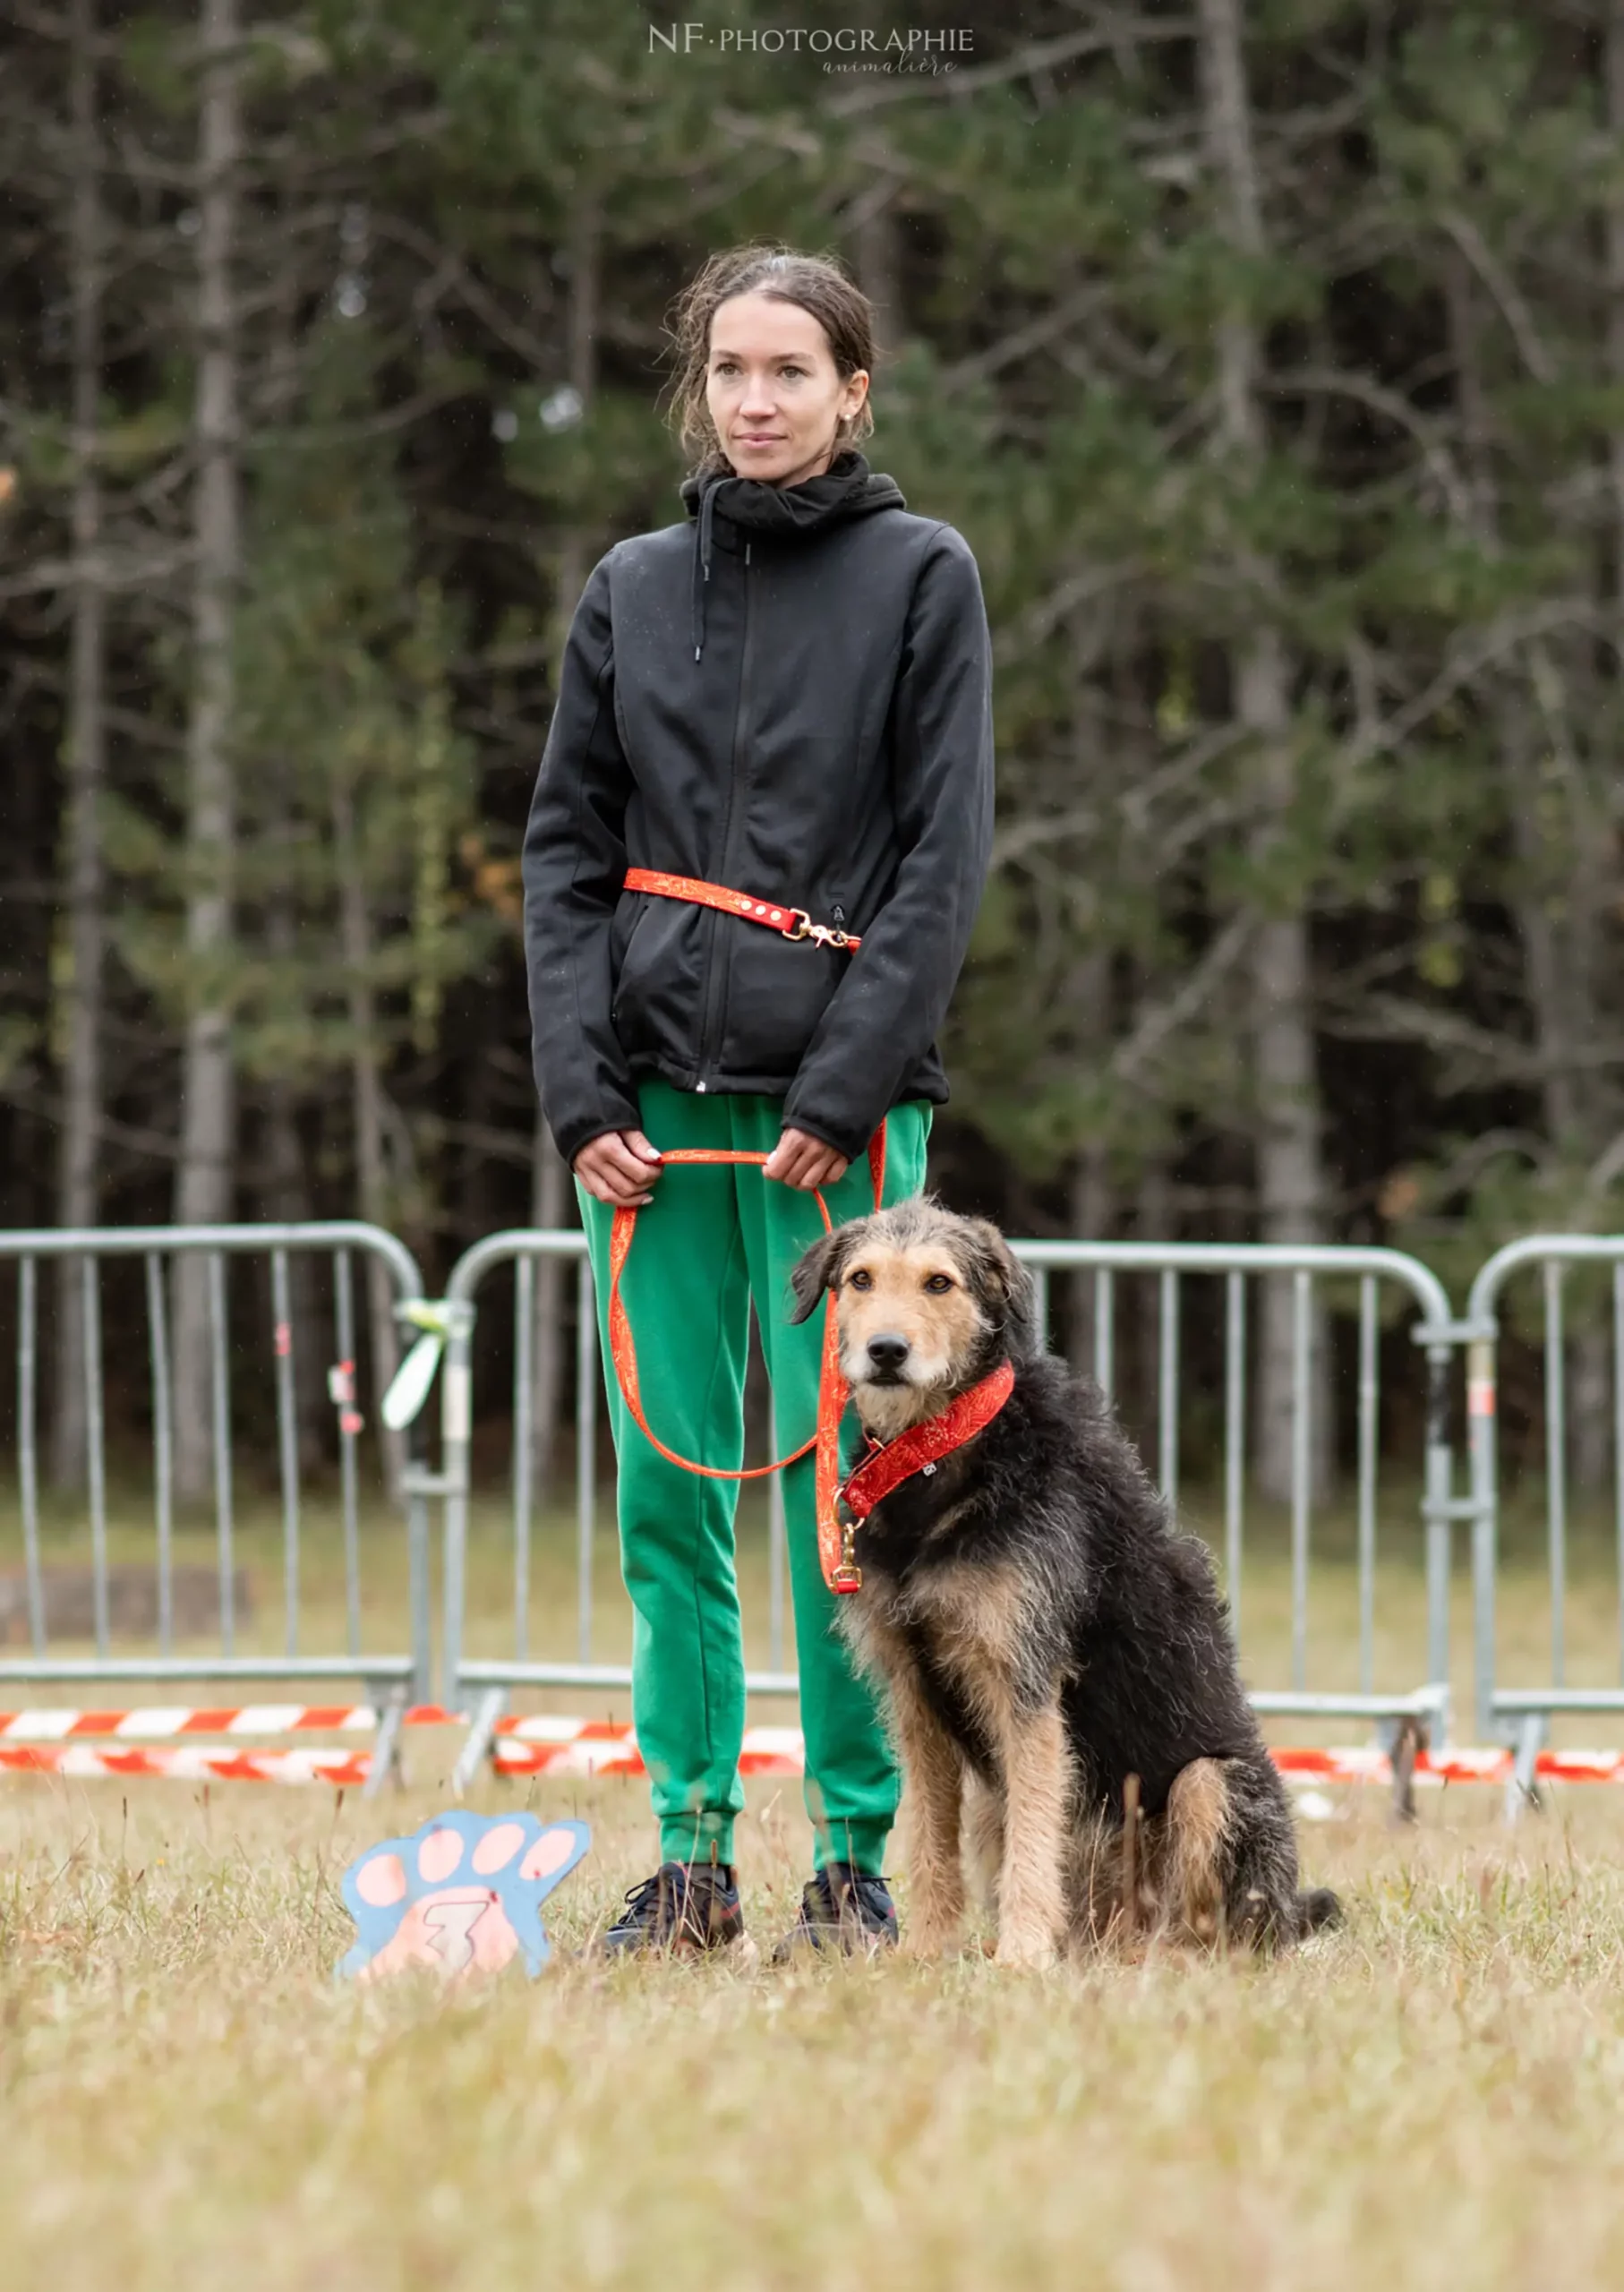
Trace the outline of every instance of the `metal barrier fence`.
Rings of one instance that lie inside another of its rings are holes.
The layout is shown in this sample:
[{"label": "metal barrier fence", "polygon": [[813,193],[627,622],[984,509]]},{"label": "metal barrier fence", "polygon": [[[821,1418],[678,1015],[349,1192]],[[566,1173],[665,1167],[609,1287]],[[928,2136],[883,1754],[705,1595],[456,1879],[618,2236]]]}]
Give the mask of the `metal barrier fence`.
[{"label": "metal barrier fence", "polygon": [[[1534,1768],[1552,1716],[1562,1713],[1624,1713],[1624,1236],[1544,1235],[1524,1237],[1496,1253],[1474,1279],[1462,1331],[1469,1344],[1467,1390],[1473,1525],[1474,1692],[1477,1728],[1486,1738],[1513,1726],[1518,1749],[1510,1803],[1534,1799]],[[1543,1501],[1550,1634],[1549,1679],[1527,1687],[1501,1686],[1497,1601],[1503,1568],[1501,1475],[1501,1318],[1504,1292],[1515,1277],[1535,1267],[1542,1276],[1543,1319],[1539,1349],[1544,1415]],[[1608,1325],[1583,1331],[1592,1370],[1602,1368],[1603,1393],[1593,1373],[1581,1397],[1587,1410],[1605,1407],[1611,1455],[1611,1537],[1615,1571],[1617,1685],[1574,1686],[1568,1678],[1568,1565],[1570,1545],[1568,1274],[1587,1266],[1610,1271]]]},{"label": "metal barrier fence", "polygon": [[[0,1233],[0,1261],[15,1264],[17,1515],[23,1562],[18,1611],[0,1631],[0,1685],[358,1681],[382,1720],[375,1774],[388,1766],[405,1698],[430,1700],[432,1631],[428,1503],[444,1499],[441,1700],[453,1710],[479,1698],[465,1763],[479,1759],[508,1691],[518,1687],[624,1688],[630,1667],[594,1660],[594,1557],[599,1553],[602,1382],[591,1273],[581,1233],[517,1231],[489,1236],[457,1261],[441,1300],[427,1301],[410,1251],[380,1227],[338,1224]],[[1094,1371],[1108,1392],[1115,1386],[1124,1285],[1144,1281],[1155,1309],[1148,1447],[1160,1486],[1175,1497],[1187,1453],[1190,1393],[1222,1424],[1212,1527],[1250,1677],[1257,1671],[1246,1587],[1252,1298],[1261,1280],[1289,1282],[1292,1304],[1290,1483],[1286,1508],[1290,1590],[1280,1671],[1253,1694],[1266,1715],[1425,1721],[1447,1737],[1452,1528],[1471,1522],[1474,1691],[1479,1739],[1517,1737],[1517,1792],[1532,1796],[1535,1763],[1555,1714],[1624,1711],[1624,1236],[1545,1235],[1519,1239],[1482,1267],[1460,1321],[1434,1274],[1415,1259],[1385,1249],[1050,1241],[1013,1244],[1033,1275],[1046,1326],[1053,1279],[1066,1278],[1091,1330]],[[1533,1347],[1544,1408],[1542,1503],[1551,1654],[1531,1683],[1505,1684],[1497,1630],[1504,1582],[1501,1320],[1507,1285],[1536,1267],[1543,1281],[1543,1335]],[[535,1265],[545,1257],[575,1261],[577,1294],[574,1657],[534,1653],[528,1632],[533,1604]],[[483,1286],[499,1266],[514,1279],[509,1650],[475,1655],[466,1650],[474,1342]],[[54,1615],[41,1491],[41,1275],[65,1259],[79,1284],[90,1608],[70,1635]],[[1327,1285],[1336,1291],[1355,1355],[1352,1586],[1346,1679],[1331,1680],[1311,1652],[1310,1606],[1316,1562],[1313,1398],[1319,1307]],[[201,1261],[207,1301],[214,1610],[206,1633],[176,1619],[176,1558],[198,1532],[176,1525],[168,1270],[185,1257]],[[363,1434],[354,1400],[356,1355],[366,1352],[365,1279],[380,1268],[396,1318],[423,1329],[416,1400],[443,1349],[440,1468],[426,1469],[411,1431],[392,1502],[403,1525],[363,1535],[363,1509],[385,1491],[380,1433]],[[1572,1398],[1577,1373],[1590,1454],[1605,1416],[1618,1684],[1569,1678]],[[312,1538],[300,1467],[297,1330],[313,1326],[289,1304],[298,1266],[326,1271],[338,1360],[337,1499]],[[1383,1284],[1415,1313],[1409,1335],[1423,1370],[1420,1562],[1381,1507]],[[247,1419],[276,1456],[276,1628],[236,1612],[240,1532],[232,1454]],[[138,1544],[108,1500],[107,1376],[144,1395],[116,1412],[150,1419],[150,1528]],[[788,1576],[777,1476],[768,1484],[767,1666],[746,1675],[751,1694],[791,1697],[799,1683],[785,1658]],[[1379,1604],[1398,1592],[1424,1610],[1424,1655],[1401,1681],[1377,1679]],[[103,1358],[103,1282],[124,1280],[145,1309],[145,1359]],[[1597,1387],[1599,1329],[1571,1335],[1569,1284],[1590,1268],[1607,1276],[1605,1390]],[[150,1621],[132,1631],[115,1615],[116,1548],[141,1551],[154,1592]],[[1455,1497],[1449,1420],[1453,1361],[1466,1347],[1471,1492]],[[252,1260],[257,1336],[247,1338],[240,1280],[234,1311],[228,1269]],[[1185,1340],[1193,1322],[1201,1329],[1205,1365],[1192,1377]],[[1188,1308],[1189,1285],[1218,1284],[1201,1312]],[[26,1633],[27,1654],[5,1653],[6,1629]]]},{"label": "metal barrier fence", "polygon": [[[436,1486],[408,1448],[395,1508],[405,1514],[400,1535],[363,1534],[365,1452],[380,1461],[378,1441],[364,1442],[355,1398],[357,1355],[365,1356],[367,1269],[381,1267],[394,1308],[421,1297],[422,1279],[409,1250],[380,1227],[350,1221],[316,1224],[0,1232],[0,1260],[16,1264],[16,1457],[28,1655],[0,1655],[0,1684],[212,1681],[361,1681],[380,1720],[374,1773],[380,1778],[395,1757],[397,1725],[408,1697],[426,1701],[431,1687],[432,1639],[427,1499]],[[52,1626],[53,1593],[64,1604],[68,1586],[48,1576],[42,1559],[40,1268],[65,1260],[77,1264],[84,1435],[83,1484],[90,1535],[90,1612],[72,1632]],[[201,1260],[208,1360],[208,1460],[213,1518],[209,1565],[214,1579],[213,1624],[203,1629],[195,1612],[176,1619],[176,1586],[200,1591],[196,1567],[176,1571],[176,1545],[193,1535],[177,1527],[174,1352],[167,1270],[187,1259]],[[147,1340],[141,1376],[150,1414],[150,1533],[109,1519],[103,1292],[124,1267],[143,1296]],[[331,1539],[323,1536],[312,1560],[324,1597],[312,1602],[298,1400],[297,1330],[312,1326],[313,1290],[294,1309],[295,1279],[312,1283],[324,1263],[330,1270],[331,1332],[338,1366],[327,1375],[336,1424],[342,1598],[334,1597]],[[241,1537],[233,1448],[240,1418],[250,1404],[276,1441],[280,1613],[272,1629],[239,1613]],[[245,1259],[257,1261],[260,1324],[253,1341],[234,1332],[229,1268]],[[379,1600],[363,1597],[363,1549],[380,1577],[393,1577],[397,1636],[377,1646]],[[113,1593],[141,1589],[142,1615],[120,1630]],[[142,1552],[133,1569],[111,1561],[110,1527],[121,1548]],[[246,1357],[249,1374],[234,1376],[234,1358]]]},{"label": "metal barrier fence", "polygon": [[[1046,1328],[1051,1276],[1091,1274],[1095,1362],[1100,1383],[1112,1390],[1118,1282],[1127,1276],[1151,1276],[1158,1299],[1157,1477],[1168,1496],[1177,1496],[1180,1459],[1183,1281],[1189,1276],[1223,1282],[1223,1545],[1228,1591],[1246,1656],[1244,1556],[1247,1502],[1248,1284],[1262,1279],[1288,1279],[1294,1290],[1290,1517],[1290,1681],[1253,1692],[1261,1714],[1430,1722],[1436,1740],[1448,1735],[1449,1588],[1452,1524],[1472,1509],[1453,1497],[1449,1393],[1458,1331],[1440,1282],[1423,1264],[1399,1253],[1378,1248],[1017,1241],[1014,1252],[1032,1270]],[[581,1233],[517,1230],[488,1236],[464,1253],[447,1283],[440,1410],[446,1522],[442,1701],[455,1708],[474,1689],[476,1722],[458,1769],[466,1780],[484,1753],[509,1690],[517,1687],[625,1687],[630,1667],[593,1661],[593,1561],[597,1533],[599,1373],[592,1276]],[[1357,1286],[1356,1506],[1357,1686],[1310,1685],[1308,1647],[1314,1498],[1312,1405],[1318,1284],[1328,1280]],[[544,1257],[577,1261],[576,1658],[535,1657],[527,1633],[534,1509],[531,1464],[534,1264]],[[1426,1356],[1422,1519],[1426,1657],[1420,1679],[1384,1692],[1375,1682],[1379,1504],[1380,1285],[1392,1283],[1420,1317],[1412,1333]],[[465,1653],[474,1347],[479,1287],[496,1267],[515,1266],[511,1540],[514,1631],[510,1655],[474,1658]],[[746,1674],[750,1693],[793,1696],[799,1681],[783,1664],[783,1523],[775,1475],[769,1523],[769,1670]]]}]

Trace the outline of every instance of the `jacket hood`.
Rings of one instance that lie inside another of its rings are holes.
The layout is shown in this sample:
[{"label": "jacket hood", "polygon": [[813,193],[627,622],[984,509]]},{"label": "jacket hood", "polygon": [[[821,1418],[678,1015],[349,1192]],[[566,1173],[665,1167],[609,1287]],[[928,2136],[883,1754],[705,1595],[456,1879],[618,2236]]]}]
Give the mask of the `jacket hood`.
[{"label": "jacket hood", "polygon": [[792,540],[808,536],[840,523],[882,510],[907,508],[902,491],[888,475],[872,472],[865,457],[856,449],[842,449],[825,473],[790,487],[742,477],[727,469],[684,479],[679,491],[695,526],[692,595],[695,660],[701,658],[705,629],[705,587],[710,577],[713,523],[718,509],[736,526]]}]

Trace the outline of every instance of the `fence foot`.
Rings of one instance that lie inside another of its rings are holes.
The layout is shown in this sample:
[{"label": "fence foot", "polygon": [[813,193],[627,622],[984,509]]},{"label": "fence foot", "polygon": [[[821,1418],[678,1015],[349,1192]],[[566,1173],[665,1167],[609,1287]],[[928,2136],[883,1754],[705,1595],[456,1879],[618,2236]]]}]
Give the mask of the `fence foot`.
[{"label": "fence foot", "polygon": [[1420,1753],[1430,1748],[1430,1731],[1425,1722],[1412,1713],[1398,1718],[1389,1748],[1392,1774],[1391,1818],[1396,1825],[1414,1824],[1418,1820],[1414,1783],[1415,1766]]},{"label": "fence foot", "polygon": [[406,1689],[396,1685],[384,1696],[372,1698],[379,1716],[376,1740],[368,1775],[362,1792],[363,1799],[372,1799],[380,1792],[386,1782],[393,1782],[397,1787],[404,1786],[406,1779],[403,1762],[402,1729],[406,1703]]},{"label": "fence foot", "polygon": [[1518,1728],[1513,1769],[1506,1785],[1505,1818],[1509,1824],[1517,1822],[1526,1809],[1542,1810],[1544,1801],[1537,1780],[1537,1760],[1548,1733],[1548,1719],[1545,1714],[1533,1713],[1525,1716]]},{"label": "fence foot", "polygon": [[505,1689],[494,1687],[484,1691],[474,1709],[466,1739],[453,1770],[451,1782],[454,1796],[463,1798],[490,1752],[497,1722],[505,1710],[508,1698]]}]

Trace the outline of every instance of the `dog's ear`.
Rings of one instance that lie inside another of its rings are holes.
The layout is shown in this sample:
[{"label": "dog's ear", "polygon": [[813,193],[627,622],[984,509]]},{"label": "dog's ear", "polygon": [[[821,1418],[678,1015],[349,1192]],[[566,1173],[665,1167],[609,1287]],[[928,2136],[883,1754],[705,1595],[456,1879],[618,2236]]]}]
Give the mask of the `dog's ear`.
[{"label": "dog's ear", "polygon": [[1029,1358],[1040,1350],[1035,1286],[1028,1270],[1014,1256],[1002,1232],[987,1220],[974,1219],[966,1221],[975,1261],[974,1270],[982,1299],[1004,1337],[1012,1358]]},{"label": "dog's ear", "polygon": [[824,1236],[808,1249],[790,1273],[790,1282],[794,1303],[789,1319],[795,1325],[808,1318],[824,1293],[837,1285],[859,1220],[836,1228]]}]

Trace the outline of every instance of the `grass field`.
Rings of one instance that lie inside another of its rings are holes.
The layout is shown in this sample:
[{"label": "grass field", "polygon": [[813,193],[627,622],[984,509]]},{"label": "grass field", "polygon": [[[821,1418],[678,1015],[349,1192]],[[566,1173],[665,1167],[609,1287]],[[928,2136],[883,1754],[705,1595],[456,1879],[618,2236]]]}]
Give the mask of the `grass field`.
[{"label": "grass field", "polygon": [[[1304,1827],[1308,1869],[1345,1890],[1351,1925],[1275,1967],[1149,1958],[1021,1977],[970,1955],[951,1966],[598,1966],[571,1956],[647,1862],[647,1830],[639,1785],[537,1786],[528,1803],[593,1821],[594,1851],[551,1903],[556,1956],[537,1985],[511,1971],[479,1995],[338,1990],[329,1971],[348,1939],[336,1876],[360,1846],[434,1809],[455,1741],[432,1739],[407,1800],[377,1810],[328,1792],[11,1783],[0,1801],[0,2278],[11,2292],[452,2292],[519,2284],[686,2288],[912,2287],[1302,2288],[1615,2287],[1624,2269],[1624,1823],[1611,1792],[1571,1793],[1547,1819],[1503,1833],[1492,1792],[1429,1797],[1418,1834],[1388,1831],[1378,1794],[1349,1795],[1344,1820]],[[756,1786],[739,1850],[752,1929],[767,1941],[789,1918],[805,1840],[793,1792]]]},{"label": "grass field", "polygon": [[[337,1878],[355,1852],[441,1807],[458,1731],[418,1730],[408,1738],[409,1789],[377,1805],[323,1790],[0,1781],[0,2287],[6,2292],[470,2292],[513,2284],[689,2288],[1093,2286],[1134,2291],[1615,2287],[1624,2270],[1624,1793],[1576,1788],[1510,1832],[1493,1789],[1424,1793],[1418,1830],[1389,1830],[1381,1792],[1330,1792],[1338,1818],[1303,1826],[1304,1874],[1344,1892],[1350,1924],[1274,1967],[1151,1955],[1013,1976],[972,1951],[953,1966],[603,1966],[579,1954],[652,1859],[640,1783],[484,1784],[474,1804],[586,1817],[594,1850],[550,1905],[555,1962],[534,1987],[514,1971],[480,1994],[338,1989],[330,1971],[351,1938]],[[790,1921],[808,1856],[798,1785],[753,1784],[739,1848],[750,1928],[765,1946]],[[1415,1683],[1423,1641],[1413,1500],[1384,1503],[1378,1679]],[[1568,1642],[1575,1677],[1616,1676],[1616,1597],[1604,1521],[1577,1526]],[[1316,1528],[1311,1676],[1354,1685],[1355,1591],[1345,1517]],[[1247,1553],[1246,1644],[1257,1684],[1286,1680],[1289,1591],[1279,1524],[1261,1518]],[[1530,1520],[1501,1595],[1504,1675],[1542,1677],[1549,1616]],[[511,1632],[505,1523],[495,1505],[480,1510],[469,1567],[472,1645],[494,1650]],[[556,1520],[536,1540],[533,1646],[573,1655],[571,1532]],[[342,1644],[343,1595],[330,1523],[314,1503],[306,1520],[305,1640],[312,1651]],[[238,1538],[259,1601],[251,1644],[269,1647],[279,1631],[279,1548],[273,1509],[244,1501]],[[364,1533],[368,1638],[389,1642],[405,1612],[397,1528],[374,1515]],[[624,1653],[626,1623],[607,1533],[598,1540],[598,1656]],[[765,1661],[764,1540],[752,1527],[740,1554],[752,1657]],[[119,1506],[114,1556],[150,1555],[150,1533]],[[1457,1683],[1465,1689],[1468,1586],[1457,1575]],[[67,1518],[52,1524],[52,1559],[85,1556]],[[1605,1721],[1565,1731],[1605,1741]]]}]

